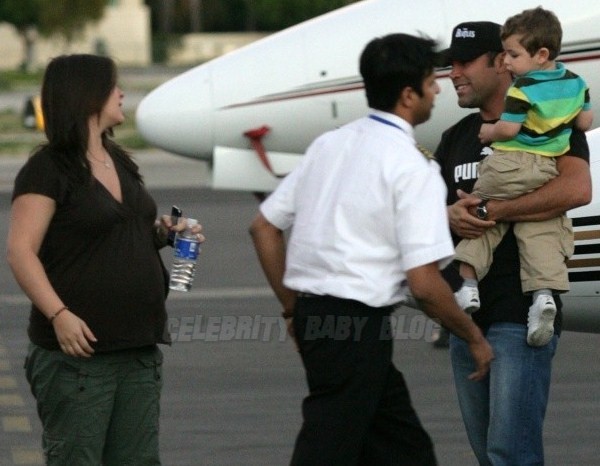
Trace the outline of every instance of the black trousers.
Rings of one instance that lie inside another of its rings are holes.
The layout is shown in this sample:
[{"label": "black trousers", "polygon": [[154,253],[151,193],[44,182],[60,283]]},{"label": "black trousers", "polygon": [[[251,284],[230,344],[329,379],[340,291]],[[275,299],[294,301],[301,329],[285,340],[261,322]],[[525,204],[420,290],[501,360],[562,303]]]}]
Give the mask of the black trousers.
[{"label": "black trousers", "polygon": [[392,364],[393,341],[389,327],[389,317],[393,308],[372,308],[356,301],[327,297],[300,297],[297,301],[293,324],[308,382],[309,394],[303,401],[303,425],[297,438],[291,464],[295,466],[382,466],[391,465],[414,466],[433,466],[437,464],[432,443],[413,408],[403,376]]}]

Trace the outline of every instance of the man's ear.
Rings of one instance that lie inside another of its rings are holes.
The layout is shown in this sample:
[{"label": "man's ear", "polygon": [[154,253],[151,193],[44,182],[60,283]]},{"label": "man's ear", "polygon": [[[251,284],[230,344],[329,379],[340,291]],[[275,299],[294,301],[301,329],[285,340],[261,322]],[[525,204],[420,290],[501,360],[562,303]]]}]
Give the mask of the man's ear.
[{"label": "man's ear", "polygon": [[494,59],[494,66],[498,74],[501,74],[507,71],[507,69],[504,61],[506,53],[507,52],[499,52]]},{"label": "man's ear", "polygon": [[416,94],[413,88],[408,86],[404,88],[403,88],[400,93],[399,102],[403,107],[408,107],[408,108],[412,107],[414,99],[414,98]]}]

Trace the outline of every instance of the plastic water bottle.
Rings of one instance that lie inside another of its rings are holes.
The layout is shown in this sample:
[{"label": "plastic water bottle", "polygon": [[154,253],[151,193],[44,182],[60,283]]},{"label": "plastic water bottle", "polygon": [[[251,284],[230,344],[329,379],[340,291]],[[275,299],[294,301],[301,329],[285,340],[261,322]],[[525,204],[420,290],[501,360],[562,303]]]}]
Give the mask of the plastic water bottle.
[{"label": "plastic water bottle", "polygon": [[174,244],[174,253],[170,277],[169,288],[175,291],[189,291],[192,285],[195,273],[195,268],[198,255],[200,251],[200,244],[196,236],[191,230],[193,226],[197,224],[197,220],[193,219],[187,219],[186,229],[177,235]]}]

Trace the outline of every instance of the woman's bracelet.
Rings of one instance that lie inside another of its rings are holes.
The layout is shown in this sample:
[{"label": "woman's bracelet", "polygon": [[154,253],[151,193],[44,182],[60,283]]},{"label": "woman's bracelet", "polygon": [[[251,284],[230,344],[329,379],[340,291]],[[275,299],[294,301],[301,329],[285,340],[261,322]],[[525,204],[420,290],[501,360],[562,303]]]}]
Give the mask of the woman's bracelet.
[{"label": "woman's bracelet", "polygon": [[66,306],[63,306],[58,310],[51,316],[49,318],[49,322],[52,323],[57,316],[62,312],[70,309]]}]

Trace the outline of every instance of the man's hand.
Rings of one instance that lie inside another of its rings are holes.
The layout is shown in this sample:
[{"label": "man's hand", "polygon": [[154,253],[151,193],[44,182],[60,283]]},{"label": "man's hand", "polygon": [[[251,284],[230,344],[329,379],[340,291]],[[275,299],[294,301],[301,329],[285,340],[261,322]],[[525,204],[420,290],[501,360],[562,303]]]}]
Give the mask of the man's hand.
[{"label": "man's hand", "polygon": [[480,381],[488,374],[492,360],[495,358],[491,346],[485,338],[482,338],[478,341],[469,343],[469,348],[476,366],[476,371],[469,375],[469,379],[475,381]]},{"label": "man's hand", "polygon": [[484,378],[489,371],[491,362],[494,357],[493,350],[474,321],[458,305],[450,287],[441,275],[438,263],[432,263],[407,270],[407,279],[412,294],[418,302],[422,311],[432,319],[439,319],[444,327],[468,343],[476,368],[475,372],[469,375],[469,379],[478,381]]},{"label": "man's hand", "polygon": [[296,301],[295,295],[290,295],[289,303],[285,305],[282,313],[282,317],[285,321],[288,335],[291,337],[295,345],[296,350],[299,351],[299,346],[295,334],[294,326],[293,321],[294,317],[295,299]]},{"label": "man's hand", "polygon": [[[498,221],[509,222],[542,221],[561,216],[567,211],[591,202],[592,192],[591,177],[588,163],[584,159],[567,155],[558,157],[556,162],[559,174],[541,187],[531,192],[510,200],[490,200],[487,205],[489,218]],[[463,193],[464,197],[459,194],[461,199],[468,195]]]},{"label": "man's hand", "polygon": [[495,225],[495,221],[486,220],[482,220],[478,218],[472,213],[477,206],[481,203],[481,199],[458,189],[457,193],[460,199],[452,205],[448,206],[448,214],[450,226],[453,232],[462,238],[473,239],[480,237],[487,229]]}]

